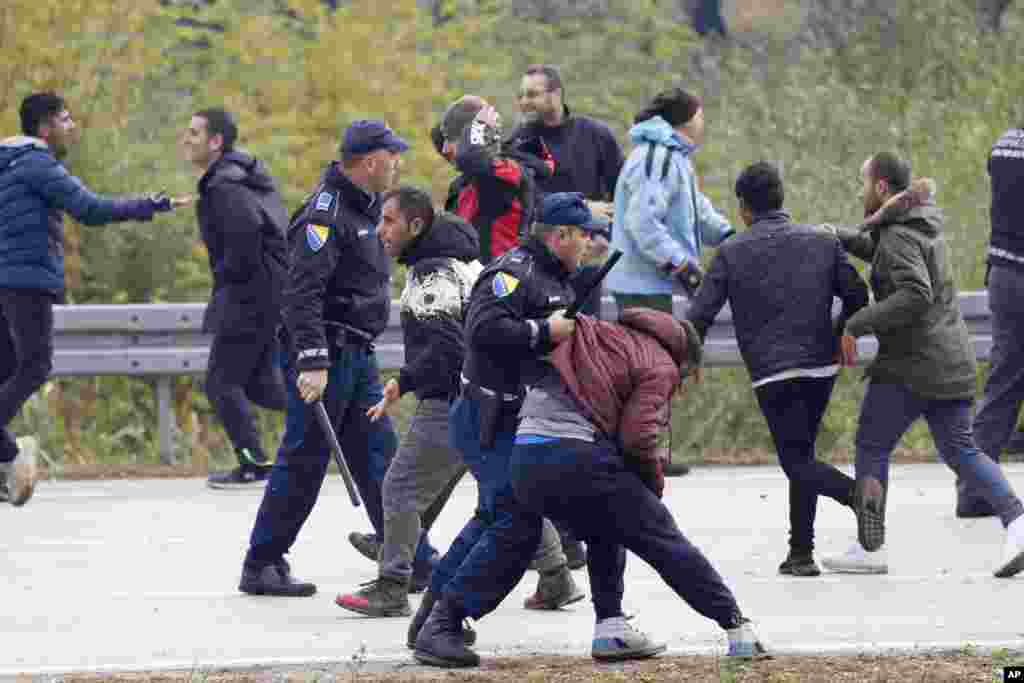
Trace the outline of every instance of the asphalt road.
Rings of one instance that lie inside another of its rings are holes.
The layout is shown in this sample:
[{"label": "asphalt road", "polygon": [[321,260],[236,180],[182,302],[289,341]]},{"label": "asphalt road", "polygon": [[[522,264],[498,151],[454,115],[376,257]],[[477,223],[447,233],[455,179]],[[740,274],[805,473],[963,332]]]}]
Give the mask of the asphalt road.
[{"label": "asphalt road", "polygon": [[[261,491],[214,492],[198,480],[39,483],[35,498],[25,508],[0,507],[0,678],[78,671],[189,669],[349,661],[354,655],[379,668],[396,667],[411,660],[403,645],[407,619],[367,619],[334,606],[334,596],[375,577],[375,568],[346,543],[348,531],[369,529],[364,513],[351,507],[340,479],[332,475],[290,558],[296,575],[318,583],[319,595],[305,599],[255,598],[237,592],[241,562]],[[699,468],[687,477],[669,480],[666,499],[684,532],[704,551],[729,583],[768,646],[780,652],[839,653],[974,648],[1024,648],[1024,621],[1021,617],[1024,577],[1000,581],[990,575],[999,555],[1003,533],[997,519],[959,520],[953,516],[953,474],[938,464],[893,467],[888,518],[889,575],[782,578],[775,569],[785,555],[787,534],[786,482],[779,468]],[[537,574],[530,573],[497,612],[477,623],[481,654],[588,654],[594,619],[589,600],[557,613],[527,612],[520,605],[533,590]],[[644,630],[667,641],[673,653],[723,653],[726,640],[716,625],[693,612],[643,562],[631,557],[627,569],[626,607]],[[845,550],[856,533],[852,515],[829,500],[818,503],[818,555]],[[475,484],[464,480],[439,520],[432,537],[445,549],[475,507]],[[1024,464],[1005,467],[1017,490],[1024,491]],[[586,572],[575,572],[576,579],[586,586]]]}]

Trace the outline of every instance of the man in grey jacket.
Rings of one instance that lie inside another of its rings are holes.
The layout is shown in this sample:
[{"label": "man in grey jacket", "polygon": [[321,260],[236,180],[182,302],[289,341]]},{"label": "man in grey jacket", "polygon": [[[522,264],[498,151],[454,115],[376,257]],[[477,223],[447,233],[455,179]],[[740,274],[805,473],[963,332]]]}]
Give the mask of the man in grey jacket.
[{"label": "man in grey jacket", "polygon": [[[921,205],[892,211],[866,230],[837,230],[837,235],[849,252],[871,263],[871,282],[876,302],[853,315],[846,323],[846,333],[854,338],[874,334],[879,340],[879,353],[867,371],[869,382],[862,406],[856,438],[856,480],[855,504],[859,540],[843,555],[824,559],[823,564],[834,571],[852,573],[887,573],[885,549],[885,508],[890,455],[902,436],[919,417],[925,417],[942,459],[995,509],[1007,531],[1001,560],[993,573],[1000,578],[1012,576],[1024,569],[1024,507],[996,462],[976,447],[971,431],[971,414],[976,378],[976,363],[968,332],[958,305],[943,232],[944,215],[930,199]],[[883,152],[868,159],[861,168],[865,216],[873,216],[891,198],[910,187],[911,166],[894,154]]]}]

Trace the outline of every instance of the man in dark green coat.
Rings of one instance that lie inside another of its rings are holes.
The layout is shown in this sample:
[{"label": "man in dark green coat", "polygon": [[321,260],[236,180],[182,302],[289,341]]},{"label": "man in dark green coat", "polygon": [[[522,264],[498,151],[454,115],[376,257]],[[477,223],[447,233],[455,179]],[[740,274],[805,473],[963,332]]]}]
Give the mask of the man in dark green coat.
[{"label": "man in dark green coat", "polygon": [[[871,281],[875,302],[853,315],[846,323],[846,334],[855,338],[874,334],[880,343],[877,357],[867,370],[868,382],[856,437],[856,507],[859,539],[845,555],[824,559],[823,565],[834,571],[852,573],[887,573],[887,561],[884,546],[884,514],[890,455],[902,436],[919,417],[925,417],[942,459],[995,509],[1007,531],[1003,556],[995,572],[996,577],[1010,577],[1024,568],[1024,507],[995,461],[975,447],[971,427],[971,412],[975,388],[976,364],[972,345],[958,303],[943,230],[944,213],[929,199],[917,206],[893,205],[863,230],[836,230],[848,252],[871,263]],[[867,160],[861,169],[865,215],[874,217],[887,201],[910,187],[910,165],[892,153],[880,153]]]}]

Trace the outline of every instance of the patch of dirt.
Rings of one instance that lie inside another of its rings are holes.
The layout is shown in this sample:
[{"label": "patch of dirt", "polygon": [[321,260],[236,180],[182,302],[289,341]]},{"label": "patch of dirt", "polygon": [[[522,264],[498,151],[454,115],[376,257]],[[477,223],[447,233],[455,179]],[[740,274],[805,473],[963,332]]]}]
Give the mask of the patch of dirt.
[{"label": "patch of dirt", "polygon": [[97,683],[104,680],[125,683],[252,683],[351,681],[355,683],[470,683],[579,683],[590,680],[599,683],[674,681],[750,683],[765,681],[776,683],[865,683],[945,682],[986,683],[1003,680],[1002,667],[1024,661],[1022,654],[993,656],[957,653],[939,655],[798,657],[786,656],[751,663],[735,662],[710,656],[666,657],[618,665],[599,665],[589,659],[545,656],[487,659],[478,670],[427,670],[422,667],[379,673],[348,663],[297,670],[256,670],[241,672],[209,671],[160,674],[72,675],[58,679],[70,683]]}]

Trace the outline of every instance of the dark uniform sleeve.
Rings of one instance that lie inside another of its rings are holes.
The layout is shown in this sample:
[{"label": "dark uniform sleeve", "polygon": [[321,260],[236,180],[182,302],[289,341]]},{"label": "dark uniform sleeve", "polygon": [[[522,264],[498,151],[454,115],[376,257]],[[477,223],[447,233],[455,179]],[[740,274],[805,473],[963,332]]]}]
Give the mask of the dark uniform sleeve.
[{"label": "dark uniform sleeve", "polygon": [[501,270],[483,274],[475,286],[470,300],[466,323],[466,340],[472,348],[492,350],[499,353],[503,351],[523,354],[532,351],[545,352],[550,346],[550,328],[546,318],[531,320],[526,318],[529,291],[528,284],[512,273]]},{"label": "dark uniform sleeve", "polygon": [[329,350],[326,339],[323,316],[325,295],[329,281],[338,263],[339,250],[343,241],[334,226],[310,222],[309,217],[303,217],[292,226],[289,235],[290,264],[287,284],[285,289],[282,316],[294,348],[298,371],[330,368]]}]

